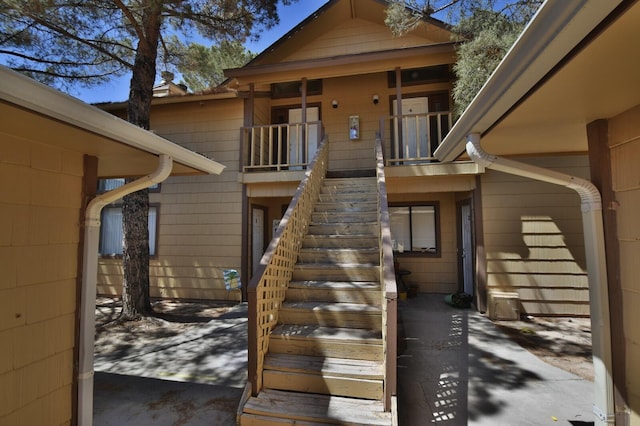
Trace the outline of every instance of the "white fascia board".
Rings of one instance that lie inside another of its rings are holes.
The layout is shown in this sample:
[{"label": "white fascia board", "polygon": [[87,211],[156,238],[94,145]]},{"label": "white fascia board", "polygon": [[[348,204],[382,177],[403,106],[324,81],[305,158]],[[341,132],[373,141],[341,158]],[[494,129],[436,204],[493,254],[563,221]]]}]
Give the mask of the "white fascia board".
[{"label": "white fascia board", "polygon": [[447,162],[455,160],[465,149],[468,134],[483,134],[501,118],[568,54],[603,20],[620,4],[623,0],[547,0],[540,8],[493,73],[454,125],[434,154],[440,161]]},{"label": "white fascia board", "polygon": [[172,157],[174,162],[182,164],[208,174],[220,174],[225,166],[202,155],[189,150],[141,128],[70,96],[58,91],[0,65],[0,99],[71,125],[144,151],[156,155],[166,154]]}]

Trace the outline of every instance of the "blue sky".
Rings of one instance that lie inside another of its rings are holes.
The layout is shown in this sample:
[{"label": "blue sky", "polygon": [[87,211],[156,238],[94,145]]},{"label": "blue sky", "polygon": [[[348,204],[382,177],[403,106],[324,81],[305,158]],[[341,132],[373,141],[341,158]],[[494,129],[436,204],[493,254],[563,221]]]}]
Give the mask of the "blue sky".
[{"label": "blue sky", "polygon": [[[280,21],[279,25],[267,31],[262,32],[260,36],[260,40],[256,42],[248,42],[245,47],[254,52],[259,53],[285,34],[297,24],[315,11],[329,0],[298,0],[297,2],[287,6],[278,5],[278,10]],[[108,83],[88,89],[75,89],[71,95],[80,99],[88,103],[109,102],[115,102],[127,100],[128,95],[130,75],[125,77],[114,79]]]}]

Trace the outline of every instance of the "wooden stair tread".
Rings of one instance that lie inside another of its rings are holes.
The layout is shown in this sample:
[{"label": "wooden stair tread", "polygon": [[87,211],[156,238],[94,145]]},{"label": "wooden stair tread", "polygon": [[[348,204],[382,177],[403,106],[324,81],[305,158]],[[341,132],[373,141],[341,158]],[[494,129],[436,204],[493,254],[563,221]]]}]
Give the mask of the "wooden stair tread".
[{"label": "wooden stair tread", "polygon": [[323,395],[263,389],[258,396],[250,398],[244,406],[244,413],[266,416],[274,416],[297,420],[330,424],[385,426],[391,425],[391,412],[385,412],[381,401]]},{"label": "wooden stair tread", "polygon": [[384,378],[384,368],[383,363],[378,361],[314,356],[304,355],[278,354],[267,354],[264,362],[265,368],[275,370],[300,373],[348,377],[367,379],[372,380]]},{"label": "wooden stair tread", "polygon": [[317,253],[375,253],[379,253],[379,249],[376,247],[354,248],[336,248],[332,247],[328,248],[322,247],[305,247],[300,249],[300,252]]},{"label": "wooden stair tread", "polygon": [[356,303],[352,303],[312,301],[296,301],[294,302],[287,302],[283,303],[282,308],[291,309],[301,309],[307,311],[320,311],[335,312],[339,313],[344,312],[350,312],[368,314],[380,314],[382,309],[378,306],[375,306],[367,304]]},{"label": "wooden stair tread", "polygon": [[315,263],[303,263],[299,262],[294,265],[294,268],[303,269],[337,269],[335,268],[344,269],[359,269],[357,268],[365,269],[378,268],[378,264],[368,263],[363,263],[347,262],[343,263],[339,262]]},{"label": "wooden stair tread", "polygon": [[314,340],[319,339],[346,343],[355,342],[362,344],[370,344],[377,345],[381,344],[382,334],[380,331],[366,329],[335,327],[328,327],[310,324],[280,324],[272,330],[272,337],[278,337],[290,340],[298,339],[299,340]]},{"label": "wooden stair tread", "polygon": [[333,281],[323,280],[321,281],[308,280],[304,281],[290,281],[289,288],[321,289],[336,289],[347,290],[351,289],[355,291],[362,290],[375,290],[380,288],[379,282],[369,281]]}]

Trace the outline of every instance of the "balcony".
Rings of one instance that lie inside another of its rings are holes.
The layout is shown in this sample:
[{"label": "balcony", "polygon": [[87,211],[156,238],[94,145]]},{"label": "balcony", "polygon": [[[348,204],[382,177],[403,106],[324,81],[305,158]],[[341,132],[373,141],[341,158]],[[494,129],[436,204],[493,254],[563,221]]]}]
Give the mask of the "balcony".
[{"label": "balcony", "polygon": [[319,144],[324,136],[324,130],[321,121],[311,122],[261,125],[241,128],[241,135],[244,154],[243,173],[260,171],[267,172],[290,170],[304,170],[309,165],[316,153]]},{"label": "balcony", "polygon": [[[286,182],[299,182],[316,154],[318,145],[328,136],[321,121],[310,122],[260,125],[241,128],[243,183]],[[465,162],[446,164],[439,163],[433,153],[452,127],[452,114],[447,111],[430,113],[387,116],[381,119],[379,129],[376,136],[380,139],[384,152],[384,162],[390,177],[465,174],[475,174],[479,172],[479,167],[475,163]],[[342,143],[336,138],[332,138],[335,144]]]},{"label": "balcony", "polygon": [[444,111],[424,114],[394,115],[380,119],[380,137],[384,148],[385,166],[420,165],[439,161],[432,154],[452,127],[452,113]]}]

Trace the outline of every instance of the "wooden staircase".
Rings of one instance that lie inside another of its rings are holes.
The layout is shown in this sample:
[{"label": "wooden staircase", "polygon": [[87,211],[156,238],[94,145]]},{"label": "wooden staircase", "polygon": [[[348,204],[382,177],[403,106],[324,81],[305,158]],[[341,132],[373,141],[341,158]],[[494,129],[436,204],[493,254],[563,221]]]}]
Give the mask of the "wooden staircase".
[{"label": "wooden staircase", "polygon": [[263,387],[257,396],[249,398],[243,406],[240,422],[242,426],[295,424],[300,425],[392,425],[392,413],[384,411],[384,346],[382,340],[382,296],[380,284],[377,187],[375,178],[327,179],[324,183],[284,301],[280,308],[278,325],[271,333],[268,353],[264,359]]}]

